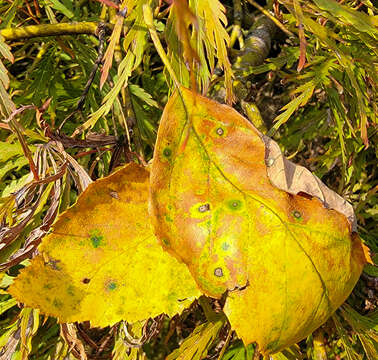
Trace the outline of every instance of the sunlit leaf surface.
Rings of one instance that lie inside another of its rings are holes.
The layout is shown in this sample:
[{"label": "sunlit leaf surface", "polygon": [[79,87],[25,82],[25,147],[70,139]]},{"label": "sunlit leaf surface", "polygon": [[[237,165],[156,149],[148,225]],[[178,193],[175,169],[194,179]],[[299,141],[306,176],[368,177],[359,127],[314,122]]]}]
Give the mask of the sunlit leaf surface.
[{"label": "sunlit leaf surface", "polygon": [[44,239],[39,249],[41,254],[34,258],[30,266],[23,270],[9,290],[13,297],[29,306],[40,309],[42,313],[58,317],[61,322],[69,322],[90,320],[93,326],[104,326],[112,324],[123,319],[132,322],[165,313],[173,315],[189,305],[199,293],[185,265],[180,263],[162,250],[152,232],[147,213],[148,172],[136,164],[130,164],[108,177],[99,180],[89,186],[74,206],[60,216],[51,235]]},{"label": "sunlit leaf surface", "polygon": [[246,344],[256,341],[263,353],[275,352],[302,339],[323,323],[348,296],[360,275],[365,259],[360,240],[356,234],[351,232],[351,225],[345,216],[334,210],[326,208],[319,199],[306,195],[292,195],[273,186],[267,174],[270,159],[265,159],[265,145],[259,132],[244,118],[231,108],[197,95],[186,89],[181,89],[168,102],[161,121],[151,174],[151,206],[156,234],[166,250],[187,264],[202,291],[209,296],[218,297],[228,290],[225,311],[233,327]]}]

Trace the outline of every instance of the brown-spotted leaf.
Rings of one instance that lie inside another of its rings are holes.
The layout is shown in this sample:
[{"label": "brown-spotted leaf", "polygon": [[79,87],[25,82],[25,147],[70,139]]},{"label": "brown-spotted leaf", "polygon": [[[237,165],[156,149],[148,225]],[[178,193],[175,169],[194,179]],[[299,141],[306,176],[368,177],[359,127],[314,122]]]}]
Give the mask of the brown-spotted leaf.
[{"label": "brown-spotted leaf", "polygon": [[186,266],[164,252],[152,232],[147,209],[148,185],[149,173],[137,164],[130,164],[110,176],[92,183],[80,196],[76,204],[60,216],[54,227],[52,234],[46,237],[39,248],[40,254],[31,261],[31,265],[23,269],[9,290],[10,295],[28,306],[40,309],[42,313],[59,318],[59,322],[90,321],[93,326],[103,326],[110,325],[123,319],[132,322],[156,316],[162,313],[172,315],[182,310],[200,293]]},{"label": "brown-spotted leaf", "polygon": [[351,229],[351,225],[343,214],[327,207],[316,197],[291,194],[274,186],[268,175],[266,160],[267,149],[260,133],[244,118],[230,107],[217,103],[185,89],[180,89],[170,99],[164,111],[159,130],[151,173],[150,206],[156,234],[166,250],[187,264],[198,285],[205,294],[218,298],[228,290],[225,312],[233,327],[246,344],[256,342],[263,353],[273,353],[302,339],[323,323],[351,292],[362,270],[365,259],[360,239]]}]

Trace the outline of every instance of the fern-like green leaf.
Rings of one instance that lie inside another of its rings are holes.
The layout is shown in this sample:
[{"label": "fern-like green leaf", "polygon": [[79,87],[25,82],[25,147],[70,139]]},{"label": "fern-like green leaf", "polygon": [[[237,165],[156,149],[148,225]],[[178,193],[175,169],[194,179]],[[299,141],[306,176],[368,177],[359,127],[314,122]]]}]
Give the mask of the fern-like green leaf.
[{"label": "fern-like green leaf", "polygon": [[210,66],[210,70],[212,73],[216,56],[219,66],[223,68],[225,77],[226,97],[227,102],[231,103],[233,99],[232,86],[232,80],[233,74],[230,61],[229,62],[227,48],[230,41],[230,38],[225,28],[227,25],[227,19],[225,13],[225,9],[221,2],[217,0],[192,0],[192,6],[197,16],[202,19],[203,28],[205,31],[206,38],[201,39],[205,46]]}]

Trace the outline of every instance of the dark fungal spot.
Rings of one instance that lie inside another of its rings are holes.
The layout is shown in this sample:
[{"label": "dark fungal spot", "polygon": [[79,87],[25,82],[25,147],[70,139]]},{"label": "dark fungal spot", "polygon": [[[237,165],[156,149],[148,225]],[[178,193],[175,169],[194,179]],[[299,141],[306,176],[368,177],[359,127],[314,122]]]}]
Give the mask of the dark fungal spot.
[{"label": "dark fungal spot", "polygon": [[167,149],[166,147],[163,151],[163,155],[166,157],[170,157],[172,155],[172,151],[171,149],[167,147]]},{"label": "dark fungal spot", "polygon": [[57,299],[54,299],[53,302],[53,306],[54,306],[59,309],[62,308],[63,304],[61,300]]},{"label": "dark fungal spot", "polygon": [[118,193],[115,191],[110,191],[110,193],[109,193],[111,197],[117,200],[118,200],[120,199]]},{"label": "dark fungal spot", "polygon": [[216,129],[216,131],[217,135],[222,136],[224,135],[224,129],[220,127]]},{"label": "dark fungal spot", "polygon": [[241,208],[242,204],[243,203],[239,200],[230,200],[228,203],[229,208],[232,210],[236,210]]},{"label": "dark fungal spot", "polygon": [[58,271],[61,270],[61,267],[59,266],[60,260],[50,259],[46,262],[45,261],[45,265],[48,266],[54,270]]},{"label": "dark fungal spot", "polygon": [[219,267],[214,270],[214,275],[217,277],[221,277],[223,276],[223,272],[222,268]]},{"label": "dark fungal spot", "polygon": [[81,281],[85,284],[87,284],[91,281],[90,280],[89,278],[85,278]]},{"label": "dark fungal spot", "polygon": [[160,241],[162,241],[163,245],[168,246],[170,245],[170,243],[168,239],[164,238]]},{"label": "dark fungal spot", "polygon": [[210,204],[206,203],[208,204],[204,204],[200,206],[199,205],[198,211],[202,213],[210,210]]},{"label": "dark fungal spot", "polygon": [[70,284],[67,288],[67,294],[71,296],[74,296],[74,287],[71,285]]},{"label": "dark fungal spot", "polygon": [[298,211],[296,210],[293,212],[293,216],[297,219],[301,219],[301,213]]}]

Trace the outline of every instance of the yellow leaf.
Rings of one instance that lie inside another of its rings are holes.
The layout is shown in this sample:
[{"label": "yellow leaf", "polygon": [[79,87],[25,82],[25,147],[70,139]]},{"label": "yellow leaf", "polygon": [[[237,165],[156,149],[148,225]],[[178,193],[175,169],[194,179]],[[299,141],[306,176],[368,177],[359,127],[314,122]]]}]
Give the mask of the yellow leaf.
[{"label": "yellow leaf", "polygon": [[9,290],[11,295],[28,306],[41,309],[41,313],[58,317],[60,322],[91,321],[92,326],[102,326],[110,325],[123,319],[132,322],[165,313],[171,316],[186,307],[199,293],[185,265],[178,262],[163,251],[153,235],[147,213],[148,172],[136,164],[130,164],[110,176],[92,183],[80,197],[75,205],[61,215],[55,225],[52,234],[45,238],[39,248],[40,254],[32,260],[31,265],[22,270]]},{"label": "yellow leaf", "polygon": [[354,286],[366,261],[360,240],[345,215],[327,207],[318,198],[308,195],[311,190],[307,183],[296,184],[295,188],[304,189],[302,195],[291,194],[274,186],[268,176],[267,167],[271,165],[265,157],[267,149],[262,134],[232,108],[212,101],[185,89],[180,89],[168,102],[161,120],[151,173],[150,206],[156,234],[167,251],[186,263],[202,291],[209,296],[220,298],[226,290],[228,294],[224,310],[233,327],[246,344],[257,342],[262,353],[274,353],[304,338],[323,323],[345,300]]}]

